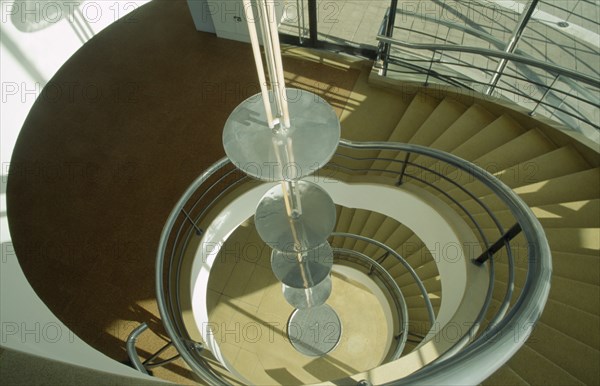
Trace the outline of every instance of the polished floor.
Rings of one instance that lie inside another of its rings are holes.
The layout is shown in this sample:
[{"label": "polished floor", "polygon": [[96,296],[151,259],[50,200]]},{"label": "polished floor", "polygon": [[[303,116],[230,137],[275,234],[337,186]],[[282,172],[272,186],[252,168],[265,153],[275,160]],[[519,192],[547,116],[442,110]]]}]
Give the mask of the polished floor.
[{"label": "polished floor", "polygon": [[[140,354],[146,356],[164,344],[164,335],[154,299],[154,261],[160,233],[167,215],[188,184],[209,165],[223,156],[220,133],[228,115],[238,103],[259,91],[250,46],[196,31],[185,1],[154,1],[135,11],[134,23],[114,23],[85,44],[57,73],[51,81],[53,85],[38,98],[23,127],[14,150],[7,190],[9,224],[16,254],[30,284],[51,311],[87,343],[118,361],[126,361],[125,341],[131,330],[141,322],[147,322],[151,329],[146,340],[140,339]],[[302,60],[291,52],[284,60],[288,85],[313,91],[329,101],[340,115],[360,71],[312,60]],[[178,361],[155,372],[170,372],[171,379],[186,383],[189,375],[184,364]],[[88,91],[71,95],[59,92],[71,84],[84,85]],[[163,338],[151,338],[152,332]]]}]

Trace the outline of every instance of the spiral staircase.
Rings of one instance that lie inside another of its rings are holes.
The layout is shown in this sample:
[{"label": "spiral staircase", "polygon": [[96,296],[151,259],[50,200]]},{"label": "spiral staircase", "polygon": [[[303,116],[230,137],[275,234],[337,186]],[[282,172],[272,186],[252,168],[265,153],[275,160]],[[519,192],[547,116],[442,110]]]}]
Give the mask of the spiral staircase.
[{"label": "spiral staircase", "polygon": [[[355,62],[350,65],[363,68],[350,100],[363,100],[355,112],[349,104],[342,114],[342,137],[356,141],[374,141],[419,145],[444,151],[483,167],[516,192],[531,208],[543,226],[551,248],[553,269],[551,291],[546,308],[529,339],[508,363],[486,380],[483,384],[594,384],[598,379],[598,330],[598,275],[599,223],[598,219],[599,157],[595,151],[540,121],[489,100],[458,93],[441,95],[434,87],[425,88],[413,83],[391,82],[378,76],[369,63]],[[383,243],[403,256],[422,281],[436,314],[444,298],[438,267],[440,253],[427,248],[424,242],[407,226],[383,213],[339,205],[336,234],[357,234]],[[239,257],[235,262],[225,259],[215,270],[209,282],[209,315],[217,323],[257,320],[231,316],[243,312],[244,304],[259,317],[261,304],[275,301],[273,293],[260,288],[269,286],[268,253],[264,253],[255,265]],[[419,346],[431,326],[419,287],[405,267],[376,245],[367,241],[336,236],[332,240],[332,246],[362,253],[377,261],[389,273],[404,295],[410,317],[409,339],[403,351],[405,355]],[[460,191],[460,186],[471,190],[477,197],[463,195],[459,201],[447,203],[468,222],[471,215],[490,241],[498,239],[496,224],[486,211],[486,206],[507,229],[514,220],[513,215],[493,192],[487,191],[467,173],[450,173],[453,178],[441,181],[434,194],[439,199]],[[353,182],[378,181],[397,187],[396,181],[386,176],[386,172],[398,172],[405,153],[383,149],[369,151],[367,158],[359,158],[360,170],[370,170],[356,177],[332,172],[331,177]],[[502,307],[510,271],[505,250],[495,256],[496,275],[489,313]],[[293,371],[293,364],[286,364],[290,378],[254,378],[251,383],[273,382],[300,383],[332,380],[332,376],[351,375],[341,363],[332,370],[312,371],[321,377],[304,379]],[[511,246],[515,267],[515,297],[524,289],[528,267],[527,241],[522,240]],[[234,344],[222,352],[237,357],[236,366],[252,368],[251,374],[268,370],[274,361],[254,357],[248,347],[241,349]],[[233,245],[260,243],[250,220],[226,239]],[[420,164],[436,170],[436,162],[422,155],[416,155],[405,172]],[[292,50],[287,55],[311,56],[315,53]],[[426,187],[425,179],[413,183],[418,187]],[[209,222],[198,222],[200,229],[209,226]],[[379,331],[374,311],[373,328]],[[486,203],[485,207],[478,204],[477,198]],[[380,117],[373,125],[373,116]]]},{"label": "spiral staircase", "polygon": [[[506,233],[515,223],[515,215],[507,203],[466,169],[448,168],[444,162],[419,149],[427,148],[450,154],[488,171],[520,197],[541,223],[551,251],[552,275],[549,297],[539,320],[526,341],[520,335],[511,340],[520,347],[506,363],[482,383],[487,385],[600,384],[600,207],[600,157],[596,144],[577,139],[548,119],[529,116],[521,107],[483,95],[381,77],[371,62],[315,51],[289,48],[286,57],[302,61],[335,63],[339,67],[361,71],[341,115],[343,143],[333,161],[323,169],[323,178],[350,184],[377,184],[422,195],[445,211],[452,210],[454,222],[467,224],[479,246],[500,241],[501,246],[494,253],[495,274],[488,307],[482,318],[483,326],[518,303],[517,298],[528,285],[527,272],[531,265],[530,245],[522,233],[505,238]],[[336,232],[331,242],[340,252],[335,263],[355,270],[372,279],[383,292],[397,285],[404,299],[410,320],[408,330],[397,330],[391,339],[368,341],[374,349],[386,348],[355,372],[344,363],[334,362],[302,373],[289,366],[287,372],[273,372],[269,361],[285,359],[266,352],[264,361],[248,353],[257,353],[244,347],[221,347],[221,352],[244,378],[255,383],[280,383],[379,384],[388,381],[370,369],[380,366],[402,340],[401,357],[417,352],[441,330],[431,332],[433,325],[426,301],[438,317],[444,300],[439,262],[442,249],[432,249],[424,240],[424,236],[388,213],[338,204]],[[206,367],[208,372],[232,384],[242,383],[214,353],[206,349],[206,341],[193,321],[190,273],[200,236],[230,203],[258,186],[257,182],[243,181],[228,169],[225,174],[208,181],[222,191],[189,191],[197,204],[177,207],[173,223],[185,230],[185,243],[165,237],[163,248],[172,248],[180,258],[177,275],[183,271],[181,281],[171,281],[171,272],[156,275],[160,291],[168,292],[165,310],[180,312],[181,319],[174,322],[175,328],[188,334],[182,341],[196,361]],[[250,218],[232,232],[217,259],[207,283],[210,292],[206,300],[210,321],[218,323],[254,321],[243,316],[259,310],[261,304],[270,304],[272,314],[289,315],[278,309],[272,288],[278,287],[269,274],[268,250],[262,249],[254,261],[225,258],[226,253],[241,245],[260,243]],[[338,272],[336,284],[347,293],[369,302],[380,298]],[[372,316],[356,315],[386,337],[385,313],[374,308]],[[426,295],[406,266],[388,250],[370,240],[379,242],[403,257],[422,282]],[[370,258],[365,265],[342,251],[354,251]],[[489,261],[468,268],[489,270]],[[441,364],[431,357],[420,364],[425,370],[428,363]],[[369,357],[370,352],[358,350],[359,357]],[[514,280],[514,294],[505,299]],[[182,303],[173,307],[171,296]],[[473,258],[485,251],[480,246]],[[343,236],[360,235],[366,240]],[[514,260],[514,279],[510,272]],[[222,159],[219,169],[227,165]],[[481,282],[477,288],[485,292]]]}]

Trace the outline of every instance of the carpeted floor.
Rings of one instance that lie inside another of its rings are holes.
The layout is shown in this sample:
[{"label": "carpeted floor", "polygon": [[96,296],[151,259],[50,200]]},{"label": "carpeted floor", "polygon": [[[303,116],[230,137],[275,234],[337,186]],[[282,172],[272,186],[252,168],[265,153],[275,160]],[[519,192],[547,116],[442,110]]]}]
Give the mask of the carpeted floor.
[{"label": "carpeted floor", "polygon": [[[142,322],[148,322],[155,333],[161,333],[154,293],[154,261],[160,233],[167,215],[188,184],[209,165],[223,156],[221,133],[224,122],[235,106],[259,90],[250,46],[196,31],[185,1],[155,1],[136,10],[133,18],[115,23],[88,42],[61,68],[35,103],[23,127],[14,151],[7,188],[8,216],[14,246],[21,265],[32,287],[53,312],[80,337],[97,349],[117,360],[126,360],[125,340],[133,328]],[[304,88],[317,93],[332,103],[340,115],[359,74],[358,70],[346,70],[288,56],[284,61],[289,86]]]}]

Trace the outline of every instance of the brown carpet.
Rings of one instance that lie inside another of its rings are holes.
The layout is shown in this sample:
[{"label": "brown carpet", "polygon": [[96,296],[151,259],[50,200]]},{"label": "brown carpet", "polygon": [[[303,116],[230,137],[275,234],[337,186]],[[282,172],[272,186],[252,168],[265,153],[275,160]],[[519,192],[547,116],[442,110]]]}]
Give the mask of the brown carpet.
[{"label": "brown carpet", "polygon": [[[209,165],[223,156],[221,131],[226,119],[235,106],[258,90],[250,45],[221,39],[195,30],[186,2],[181,1],[154,1],[137,10],[129,22],[119,21],[100,33],[81,48],[58,72],[35,103],[24,125],[14,151],[7,187],[8,217],[14,246],[23,270],[35,291],[56,315],[80,337],[97,349],[118,360],[126,359],[125,340],[134,326],[146,320],[156,332],[160,332],[160,322],[151,310],[154,302],[154,262],[160,233],[168,213],[191,181]],[[359,74],[357,70],[345,71],[313,62],[287,58],[284,62],[290,85],[315,91],[333,104],[339,114]],[[335,94],[326,91],[325,84],[335,85]]]}]

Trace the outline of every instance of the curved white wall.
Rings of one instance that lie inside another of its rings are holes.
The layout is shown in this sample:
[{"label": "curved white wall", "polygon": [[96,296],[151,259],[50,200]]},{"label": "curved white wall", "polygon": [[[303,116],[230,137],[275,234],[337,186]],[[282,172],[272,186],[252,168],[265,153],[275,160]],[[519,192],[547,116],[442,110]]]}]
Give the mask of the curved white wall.
[{"label": "curved white wall", "polygon": [[[487,284],[487,271],[468,262],[478,251],[471,248],[463,248],[464,245],[471,246],[476,243],[476,238],[461,218],[437,198],[418,188],[406,189],[371,183],[347,183],[339,181],[317,182],[329,193],[335,203],[351,208],[359,208],[381,213],[393,218],[413,230],[436,258],[442,287],[442,303],[434,327],[423,344],[428,343],[420,352],[421,358],[406,368],[409,373],[419,368],[422,364],[434,359],[450,345],[447,339],[433,339],[449,322],[460,323],[474,319],[483,301]],[[274,184],[270,183],[258,186],[245,192],[231,202],[206,229],[192,265],[192,307],[195,320],[209,348],[224,365],[233,370],[227,360],[223,357],[213,334],[208,331],[207,288],[211,268],[219,252],[219,248],[205,249],[201,245],[221,245],[236,228],[254,214],[256,206],[260,199]],[[450,245],[455,252],[450,256],[443,252],[449,250]]]}]

